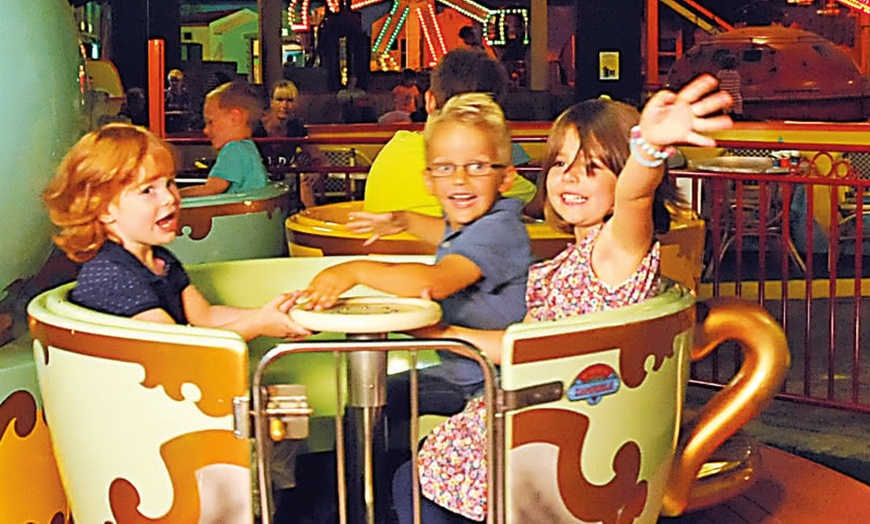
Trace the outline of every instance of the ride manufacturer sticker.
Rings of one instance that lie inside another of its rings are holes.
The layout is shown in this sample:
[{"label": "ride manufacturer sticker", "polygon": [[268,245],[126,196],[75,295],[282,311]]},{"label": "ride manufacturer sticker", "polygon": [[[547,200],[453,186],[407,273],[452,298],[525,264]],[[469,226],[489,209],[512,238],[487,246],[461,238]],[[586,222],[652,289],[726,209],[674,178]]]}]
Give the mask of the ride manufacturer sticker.
[{"label": "ride manufacturer sticker", "polygon": [[566,393],[566,397],[571,401],[580,401],[585,400],[591,405],[595,405],[599,403],[604,396],[616,393],[619,389],[621,381],[615,370],[608,365],[604,364],[594,364],[580,372]]}]

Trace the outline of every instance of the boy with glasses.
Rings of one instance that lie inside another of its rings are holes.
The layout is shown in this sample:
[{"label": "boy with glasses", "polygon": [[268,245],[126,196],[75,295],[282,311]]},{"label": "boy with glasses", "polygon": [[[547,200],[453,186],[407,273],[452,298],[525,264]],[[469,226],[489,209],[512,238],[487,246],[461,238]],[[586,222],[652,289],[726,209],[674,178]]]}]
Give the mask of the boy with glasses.
[{"label": "boy with glasses", "polygon": [[[441,217],[442,211],[436,198],[428,191],[420,174],[425,166],[424,141],[420,133],[408,130],[399,130],[379,152],[368,173],[365,190],[364,211],[376,213],[404,210],[411,210],[430,216]],[[430,75],[430,87],[424,94],[424,106],[427,113],[432,113],[442,107],[450,98],[463,93],[487,93],[499,104],[508,94],[509,79],[503,66],[484,51],[471,49],[455,49],[444,55]],[[527,205],[535,195],[535,184],[516,173],[509,188],[502,194],[506,197],[517,198]],[[522,165],[531,159],[519,144],[512,144],[511,165]]]},{"label": "boy with glasses", "polygon": [[[303,294],[308,300],[307,307],[320,310],[334,305],[341,294],[358,284],[406,297],[428,296],[442,304],[443,322],[482,329],[502,329],[525,318],[525,290],[528,268],[533,260],[529,238],[521,219],[522,201],[500,196],[510,187],[515,175],[511,162],[511,134],[500,107],[485,93],[468,93],[451,98],[442,109],[430,114],[424,129],[426,166],[422,175],[429,193],[435,197],[443,210],[443,219],[408,211],[398,211],[382,214],[354,213],[350,226],[355,232],[373,232],[372,241],[380,236],[407,231],[437,247],[435,264],[389,263],[379,261],[357,260],[331,267],[316,275]],[[442,351],[442,365],[422,370],[419,375],[420,413],[448,415],[460,411],[468,399],[483,387],[483,373],[474,361]],[[388,383],[388,411],[391,433],[402,433],[409,415],[408,378],[405,374],[391,377]]]}]

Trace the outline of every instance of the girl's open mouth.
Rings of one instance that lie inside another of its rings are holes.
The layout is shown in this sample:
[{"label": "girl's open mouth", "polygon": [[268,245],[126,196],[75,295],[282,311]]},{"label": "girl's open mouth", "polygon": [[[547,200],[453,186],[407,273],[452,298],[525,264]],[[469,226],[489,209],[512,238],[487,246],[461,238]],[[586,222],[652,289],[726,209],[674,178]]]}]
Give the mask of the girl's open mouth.
[{"label": "girl's open mouth", "polygon": [[158,219],[156,223],[159,228],[163,230],[170,231],[175,231],[177,228],[177,214],[178,213],[174,212],[169,214],[162,218]]},{"label": "girl's open mouth", "polygon": [[582,204],[586,202],[588,198],[572,193],[564,193],[559,196],[563,202],[567,204]]}]

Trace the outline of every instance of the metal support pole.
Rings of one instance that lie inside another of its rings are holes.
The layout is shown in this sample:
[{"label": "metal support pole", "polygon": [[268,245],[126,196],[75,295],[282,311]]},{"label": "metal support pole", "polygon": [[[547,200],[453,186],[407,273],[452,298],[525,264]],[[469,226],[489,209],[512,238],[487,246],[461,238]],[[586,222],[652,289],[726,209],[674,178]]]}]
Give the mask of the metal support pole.
[{"label": "metal support pole", "polygon": [[868,60],[868,46],[870,46],[870,14],[862,12],[858,16],[859,30],[858,35],[858,44],[859,54],[858,61],[861,72],[865,77],[870,77],[870,60]]},{"label": "metal support pole", "polygon": [[262,524],[271,524],[269,497],[270,489],[267,460],[268,422],[265,402],[266,392],[263,383],[265,370],[281,357],[292,353],[311,352],[343,352],[347,354],[347,400],[344,417],[336,418],[336,458],[340,461],[343,457],[348,463],[346,470],[341,463],[335,466],[339,474],[345,469],[345,475],[338,478],[338,523],[388,523],[387,490],[390,486],[385,459],[387,444],[385,426],[387,351],[448,350],[471,359],[481,366],[486,384],[484,398],[488,408],[487,433],[493,436],[487,443],[489,491],[488,522],[501,524],[505,521],[503,463],[504,445],[502,441],[504,417],[492,415],[496,411],[495,384],[495,368],[480,352],[462,341],[441,339],[433,340],[412,339],[404,340],[386,340],[386,334],[363,335],[347,335],[347,341],[306,341],[282,344],[271,350],[260,360],[252,379],[252,400],[261,520]]},{"label": "metal support pole", "polygon": [[[387,494],[390,484],[386,469],[387,440],[385,415],[386,397],[387,351],[355,351],[347,354],[347,370],[348,398],[345,413],[345,431],[347,504],[348,522],[372,524],[387,522]],[[372,334],[347,334],[348,341],[376,340],[386,339],[387,333]]]},{"label": "metal support pole", "polygon": [[659,25],[658,4],[659,0],[647,0],[645,17],[646,23],[646,87],[650,90],[655,90],[660,87],[659,68]]}]

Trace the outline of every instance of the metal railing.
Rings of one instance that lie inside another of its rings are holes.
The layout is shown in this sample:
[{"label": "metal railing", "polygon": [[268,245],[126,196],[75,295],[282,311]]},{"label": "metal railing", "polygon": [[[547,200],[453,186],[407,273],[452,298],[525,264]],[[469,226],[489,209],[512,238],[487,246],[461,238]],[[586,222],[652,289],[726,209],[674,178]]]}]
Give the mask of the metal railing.
[{"label": "metal railing", "polygon": [[[407,351],[410,377],[410,418],[409,448],[415,458],[420,438],[419,425],[417,352],[424,350],[449,351],[470,359],[480,365],[484,380],[483,398],[486,405],[486,433],[491,436],[486,443],[488,490],[487,522],[504,523],[504,469],[501,462],[504,452],[504,417],[494,408],[497,404],[496,370],[484,355],[468,343],[449,339],[427,340],[422,339],[390,340],[383,338],[356,340],[350,339],[337,341],[308,341],[280,344],[264,355],[253,375],[251,404],[254,421],[260,518],[263,524],[272,523],[266,444],[275,415],[268,411],[269,390],[264,384],[266,371],[278,360],[289,355],[308,352],[332,354],[334,363],[335,411],[334,419],[337,522],[344,524],[349,522],[374,524],[388,521],[389,478],[385,478],[386,442],[377,427],[382,423],[386,400],[386,366],[374,369],[368,359],[375,356],[384,365],[387,351]],[[420,522],[420,485],[417,460],[411,460],[412,472],[413,521]],[[349,427],[360,421],[350,413],[354,408],[366,414],[373,413],[369,420],[363,420],[358,432],[349,431],[350,446],[344,441]],[[367,390],[359,395],[354,395],[354,388]],[[347,377],[342,377],[342,369],[346,369]]]},{"label": "metal railing", "polygon": [[[756,301],[775,316],[786,330],[793,357],[792,369],[779,397],[811,404],[870,412],[870,355],[861,349],[870,338],[866,328],[864,298],[870,291],[870,273],[864,259],[870,226],[870,201],[865,202],[864,194],[870,195],[870,180],[863,178],[861,169],[855,160],[870,154],[870,147],[803,144],[785,147],[803,152],[799,163],[789,166],[784,174],[760,173],[709,172],[682,170],[671,173],[690,188],[691,204],[707,221],[706,269],[699,296],[737,296]],[[715,386],[723,385],[737,368],[736,352],[721,348],[708,363],[694,365],[692,377],[696,383]],[[774,150],[783,149],[783,143],[725,143],[719,146]]]}]

